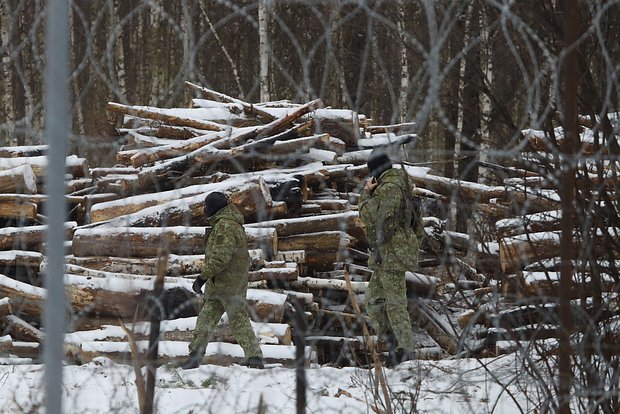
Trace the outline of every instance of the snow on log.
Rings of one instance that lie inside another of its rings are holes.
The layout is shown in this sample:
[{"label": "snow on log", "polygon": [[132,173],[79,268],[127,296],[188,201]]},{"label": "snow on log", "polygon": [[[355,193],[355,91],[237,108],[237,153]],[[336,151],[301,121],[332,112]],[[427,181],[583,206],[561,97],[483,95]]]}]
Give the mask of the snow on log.
[{"label": "snow on log", "polygon": [[20,193],[33,194],[37,193],[37,188],[36,177],[31,166],[28,163],[11,168],[5,169],[0,171],[0,192],[9,193]]},{"label": "snow on log", "polygon": [[[522,273],[525,284],[525,293],[541,297],[559,298],[560,272],[547,271],[541,272],[527,271]],[[593,279],[596,280],[597,289],[603,292],[613,292],[618,287],[615,278],[611,275],[607,273],[600,273],[596,275],[575,273],[572,278],[570,294],[570,299],[580,299],[582,292],[593,292],[595,283]]]},{"label": "snow on log", "polygon": [[214,131],[219,131],[224,130],[225,126],[212,122],[201,119],[201,111],[192,111],[184,108],[183,112],[191,111],[192,116],[179,116],[180,108],[164,109],[155,107],[143,106],[131,106],[110,102],[107,105],[107,111],[119,114],[151,119],[161,121],[171,125],[182,126]]},{"label": "snow on log", "polygon": [[307,254],[311,251],[321,251],[334,252],[345,251],[354,244],[355,240],[352,236],[342,231],[324,231],[320,232],[304,233],[282,237],[278,237],[278,247],[284,250],[306,250]]},{"label": "snow on log", "polygon": [[9,297],[3,297],[0,301],[0,317],[3,317],[12,314],[12,308]]},{"label": "snow on log", "polygon": [[410,295],[412,293],[421,297],[425,297],[429,298],[442,295],[444,291],[444,284],[440,278],[435,277],[416,272],[406,271],[405,276],[407,290]]},{"label": "snow on log", "polygon": [[411,301],[409,311],[413,320],[418,322],[420,326],[433,338],[438,345],[448,353],[452,355],[456,354],[460,334],[456,331],[456,327],[451,324],[445,314],[439,314],[425,299],[417,298]]},{"label": "snow on log", "polygon": [[302,217],[264,221],[256,223],[247,224],[247,227],[257,228],[268,227],[272,227],[276,229],[279,237],[284,237],[309,233],[313,232],[332,231],[340,230],[351,234],[356,238],[366,233],[365,232],[357,211],[347,211],[347,212],[328,214],[306,217]]},{"label": "snow on log", "polygon": [[[46,176],[47,162],[47,156],[38,156],[34,157],[12,158],[0,158],[0,170],[6,170],[25,165],[29,165],[37,179],[42,179]],[[67,172],[76,178],[83,177],[90,177],[89,165],[86,159],[77,157],[76,155],[71,155],[66,157],[65,164]]]},{"label": "snow on log", "polygon": [[44,257],[42,253],[38,252],[18,250],[11,250],[9,251],[0,251],[0,268],[13,267],[23,267],[38,271],[38,269]]},{"label": "snow on log", "polygon": [[[78,229],[73,236],[72,252],[75,257],[96,256],[133,257],[157,257],[159,249],[163,247],[173,254],[188,255],[204,254],[205,238],[205,227],[194,227],[174,226],[170,227],[99,227]],[[278,252],[278,237],[275,228],[255,228],[245,227],[249,248],[254,249],[260,248],[271,254]]]},{"label": "snow on log", "polygon": [[[293,289],[305,290],[309,289],[318,290],[334,290],[347,292],[346,282],[343,280],[326,279],[310,277],[301,277],[296,281],[290,282],[289,286]],[[353,293],[365,293],[367,288],[368,282],[351,282]]]},{"label": "snow on log", "polygon": [[9,333],[12,338],[19,340],[31,342],[37,342],[42,343],[44,338],[43,332],[28,323],[22,319],[14,315],[7,315],[0,319],[0,326],[2,326],[4,332]]},{"label": "snow on log", "polygon": [[239,106],[248,116],[254,117],[264,123],[268,123],[273,121],[277,118],[275,116],[261,109],[255,105],[246,102],[236,98],[231,97],[222,93],[214,91],[187,81],[184,83],[188,89],[198,93],[201,97],[215,101],[225,103],[232,103]]},{"label": "snow on log", "polygon": [[499,220],[495,224],[497,235],[500,238],[513,236],[525,233],[533,233],[545,231],[559,230],[561,217],[562,213],[561,210],[554,210],[517,217]]},{"label": "snow on log", "polygon": [[[10,250],[14,249],[27,250],[42,251],[42,245],[45,239],[45,234],[47,229],[47,225],[35,225],[37,226],[14,227],[5,227],[0,230],[0,250]],[[74,229],[78,224],[75,222],[65,222],[65,240],[70,240],[73,234]]]},{"label": "snow on log", "polygon": [[38,216],[38,205],[35,203],[27,201],[23,201],[18,203],[13,202],[1,201],[0,199],[0,218],[11,219],[22,219],[35,220]]},{"label": "snow on log", "polygon": [[[158,271],[159,258],[123,258],[107,256],[97,256],[77,257],[69,254],[66,258],[66,264],[72,264],[96,270],[118,273],[149,275],[156,275]],[[203,266],[204,266],[204,253],[193,255],[180,255],[170,254],[168,257],[168,266],[166,274],[171,276],[190,275],[194,275],[200,273]],[[265,258],[265,254],[263,250],[259,249],[250,249],[249,251],[251,262],[250,269],[259,269],[264,266]],[[1,263],[2,253],[0,251],[0,265]]]},{"label": "snow on log", "polygon": [[[171,210],[175,208],[180,209],[185,208],[190,218],[204,216],[203,207],[204,198],[210,193],[216,191],[225,193],[233,204],[245,215],[256,215],[256,208],[267,208],[272,201],[267,184],[260,176],[251,180],[226,180],[222,182],[200,185],[195,185],[167,191],[137,195],[107,202],[98,203],[91,208],[90,214],[92,223],[103,221],[122,216],[126,216],[154,206],[166,206],[160,214],[171,215]],[[125,221],[130,223],[141,221],[137,218],[127,217]],[[253,204],[260,207],[250,207],[246,204]],[[180,201],[185,200],[185,206]],[[169,212],[165,213],[167,208]],[[148,212],[142,214],[148,215]]]},{"label": "snow on log", "polygon": [[296,267],[283,267],[281,268],[264,268],[257,270],[249,272],[249,280],[252,281],[268,280],[277,281],[288,281],[297,280],[299,273],[299,269]]},{"label": "snow on log", "polygon": [[507,273],[515,271],[527,265],[542,259],[554,257],[558,255],[560,244],[560,231],[554,231],[552,232],[540,232],[528,234],[524,234],[500,239],[500,260],[502,270]]},{"label": "snow on log", "polygon": [[49,145],[33,145],[29,146],[18,146],[0,147],[0,157],[5,158],[15,158],[26,157],[43,156],[47,151]]},{"label": "snow on log", "polygon": [[[99,329],[73,332],[65,334],[65,344],[78,345],[83,342],[98,341],[117,342],[127,340],[127,334],[120,326],[112,325],[106,325]],[[182,318],[161,321],[160,331],[161,339],[167,341],[191,341],[194,335],[197,316]],[[279,343],[285,345],[291,344],[291,329],[289,325],[278,323],[261,323],[252,321],[251,326],[262,343],[271,343],[274,339]],[[235,342],[230,325],[227,322],[227,317],[225,313],[217,326],[214,335],[215,341],[227,342],[231,343]],[[150,322],[140,322],[126,325],[136,341],[148,340],[150,329]]]},{"label": "snow on log", "polygon": [[[248,221],[268,212],[273,203],[268,187],[260,176],[248,181],[225,182],[220,185],[206,185],[188,189],[189,195],[193,191],[199,191],[197,195],[191,195],[179,199],[182,190],[167,192],[163,195],[165,202],[159,203],[159,194],[132,197],[127,211],[123,204],[124,199],[111,202],[103,207],[98,205],[92,207],[99,212],[106,208],[105,216],[108,217],[118,213],[119,215],[105,224],[107,226],[145,226],[149,227],[160,226],[175,226],[187,224],[198,225],[205,225],[204,209],[205,187],[209,191],[220,191],[227,194],[232,203],[238,207],[241,213]],[[127,214],[124,212],[140,208],[134,213]],[[150,207],[143,207],[149,204],[155,204]],[[173,197],[176,192],[176,197],[170,199],[166,197]],[[97,219],[103,218],[102,213]]]},{"label": "snow on log", "polygon": [[9,352],[11,350],[13,342],[12,339],[13,338],[9,335],[2,335],[4,336],[0,336],[0,354],[4,354]]},{"label": "snow on log", "polygon": [[11,300],[11,305],[15,313],[18,313],[33,316],[40,316],[42,313],[43,303],[45,296],[45,289],[33,286],[29,284],[12,279],[7,276],[0,274],[0,297],[9,297]]},{"label": "snow on log", "polygon": [[[133,359],[128,342],[107,342],[93,341],[83,343],[71,351],[69,356],[76,358],[82,364],[90,362],[95,358],[103,356],[119,363],[127,363]],[[238,364],[245,360],[245,356],[243,350],[239,345],[222,342],[211,342],[208,346],[202,364],[224,365]],[[296,361],[295,350],[295,345],[260,345],[265,363],[271,364],[294,365]],[[186,359],[189,352],[189,342],[171,341],[160,341],[158,348],[158,363],[163,364],[168,362],[177,363]],[[142,354],[146,353],[149,346],[148,341],[136,341],[138,351]],[[306,347],[306,360],[310,360],[312,348]]]},{"label": "snow on log", "polygon": [[[131,152],[127,151],[119,152],[117,156],[118,161],[123,162],[129,161],[133,167],[137,167],[153,163],[160,160],[169,159],[185,155],[193,151],[226,138],[233,140],[238,139],[250,133],[254,129],[240,128],[233,131],[222,131],[212,132],[185,140],[150,148],[136,150]],[[129,157],[124,157],[125,153]]]}]

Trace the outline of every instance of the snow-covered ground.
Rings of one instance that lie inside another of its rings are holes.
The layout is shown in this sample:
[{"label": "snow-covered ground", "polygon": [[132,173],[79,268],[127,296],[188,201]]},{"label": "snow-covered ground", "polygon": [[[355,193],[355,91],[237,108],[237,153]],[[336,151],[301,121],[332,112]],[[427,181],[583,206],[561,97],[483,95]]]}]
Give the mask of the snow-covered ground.
[{"label": "snow-covered ground", "polygon": [[[519,388],[528,383],[523,377],[515,383],[521,374],[515,355],[510,355],[484,361],[468,359],[433,361],[409,361],[385,372],[391,393],[394,412],[449,413],[511,413],[532,412],[534,407],[527,403],[527,395]],[[262,370],[233,365],[226,367],[207,364],[192,370],[183,370],[165,364],[157,370],[156,413],[258,413],[261,402],[265,413],[294,413],[296,409],[295,369],[274,365]],[[139,409],[133,367],[117,364],[106,358],[99,358],[83,366],[65,365],[63,380],[63,413],[138,413]],[[372,371],[359,368],[310,367],[307,371],[307,413],[376,413]],[[45,412],[40,406],[43,397],[44,365],[11,365],[9,360],[4,360],[4,365],[0,365],[0,413]]]}]

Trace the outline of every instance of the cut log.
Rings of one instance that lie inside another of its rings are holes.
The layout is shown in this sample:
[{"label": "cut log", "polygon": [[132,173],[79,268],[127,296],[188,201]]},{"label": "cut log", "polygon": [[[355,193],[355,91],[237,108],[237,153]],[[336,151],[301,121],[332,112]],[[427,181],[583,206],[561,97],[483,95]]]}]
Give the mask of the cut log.
[{"label": "cut log", "polygon": [[305,263],[306,259],[306,255],[304,250],[299,250],[287,251],[279,250],[277,254],[274,256],[274,260],[280,260],[288,262],[293,262],[299,264]]},{"label": "cut log", "polygon": [[155,162],[160,160],[178,157],[227,137],[230,139],[238,139],[239,136],[243,136],[249,132],[245,130],[223,131],[211,132],[207,134],[163,146],[156,147],[138,150],[133,152],[119,153],[117,159],[121,162],[126,162],[125,153],[128,157],[127,158],[133,167],[137,167]]},{"label": "cut log", "polygon": [[[122,227],[106,227],[84,228],[77,230],[74,235],[72,246],[73,255],[78,257],[101,255],[119,257],[156,257],[158,249],[164,246],[172,254],[204,254],[205,228],[199,227],[191,227],[175,226],[163,228],[134,227],[130,228]],[[278,251],[278,239],[276,230],[272,228],[253,228],[245,227],[248,240],[248,247],[252,249],[260,248],[272,254]]]},{"label": "cut log", "polygon": [[96,180],[103,177],[110,175],[129,175],[136,174],[140,171],[138,169],[131,167],[94,167],[96,168],[91,168],[90,173],[93,179]]},{"label": "cut log", "polygon": [[[560,243],[560,231],[552,232],[541,232],[526,234],[503,238],[500,241],[500,255],[501,267],[503,271],[509,273],[542,259],[554,257],[558,254]],[[578,251],[576,245],[575,250]]]},{"label": "cut log", "polygon": [[13,341],[12,346],[9,352],[11,355],[15,355],[19,358],[28,360],[25,358],[35,359],[39,357],[41,353],[42,348],[42,344],[35,342]]},{"label": "cut log", "polygon": [[15,339],[25,341],[42,343],[44,338],[43,332],[28,323],[22,319],[14,315],[7,315],[0,319],[0,325],[2,325],[3,331],[8,333]]},{"label": "cut log", "polygon": [[[147,275],[157,275],[158,258],[126,258],[94,256],[86,257],[76,257],[71,255],[66,257],[66,263],[97,270],[116,273]],[[167,274],[171,276],[194,275],[200,273],[204,263],[204,253],[193,255],[169,255]],[[265,254],[263,250],[259,249],[251,249],[249,252],[251,260],[250,269],[259,269],[263,267],[265,262]],[[0,260],[3,254],[0,251]]]},{"label": "cut log", "polygon": [[[25,165],[29,165],[37,179],[41,180],[46,176],[47,162],[47,156],[38,156],[36,157],[12,158],[0,158],[0,170],[6,170]],[[65,161],[66,171],[74,177],[77,178],[90,176],[89,165],[86,159],[77,157],[76,155],[69,155]]]},{"label": "cut log", "polygon": [[[65,275],[65,289],[68,301],[74,310],[104,316],[115,316],[125,318],[135,318],[138,307],[144,305],[144,300],[152,290],[155,276],[120,275],[108,273],[103,278],[92,274],[87,276],[72,274]],[[166,317],[193,316],[202,305],[202,297],[195,295],[191,289],[193,279],[167,277],[164,281],[164,292],[161,302]],[[15,312],[41,317],[45,290],[0,275],[0,295],[10,297]],[[247,295],[250,313],[255,321],[282,322],[287,295],[249,289]]]},{"label": "cut log", "polygon": [[375,134],[392,133],[397,135],[414,134],[417,130],[417,125],[414,121],[409,123],[405,123],[386,125],[374,125],[365,127],[366,132],[371,134]]},{"label": "cut log", "polygon": [[357,148],[358,141],[360,137],[360,120],[358,114],[354,111],[338,109],[322,108],[313,112],[312,117],[315,122],[315,130],[318,132],[327,133],[342,140],[348,148]]},{"label": "cut log", "polygon": [[38,215],[38,206],[36,203],[25,201],[18,203],[10,202],[6,202],[0,201],[0,218],[13,219],[22,219],[35,220]]},{"label": "cut log", "polygon": [[450,355],[454,355],[457,351],[459,335],[454,326],[447,320],[446,316],[441,315],[431,307],[426,300],[418,298],[410,302],[410,313],[414,321],[418,321],[419,325],[432,337],[435,342]]},{"label": "cut log", "polygon": [[248,224],[247,226],[255,228],[268,227],[272,227],[276,229],[279,237],[284,237],[303,234],[320,232],[341,230],[350,234],[357,239],[362,238],[365,232],[357,211],[348,211],[346,212],[322,215],[310,217],[302,217],[286,219],[264,221],[257,223]]},{"label": "cut log", "polygon": [[561,210],[555,210],[528,215],[521,217],[500,220],[496,222],[496,229],[498,238],[513,236],[525,233],[534,233],[555,230],[559,230],[561,217]]},{"label": "cut log", "polygon": [[303,203],[308,204],[318,205],[320,211],[348,211],[354,209],[350,204],[349,200],[337,199],[308,199]]},{"label": "cut log", "polygon": [[[133,360],[128,342],[102,342],[94,341],[82,343],[79,348],[75,348],[69,356],[84,364],[91,362],[95,357],[106,357],[118,363],[127,363]],[[241,364],[245,359],[243,350],[239,345],[220,342],[211,342],[208,346],[204,357],[200,363],[205,364],[226,366],[232,364]],[[186,359],[189,353],[188,342],[168,341],[160,341],[158,348],[158,364],[170,363],[177,364]],[[287,366],[295,364],[296,358],[294,345],[261,345],[264,361],[269,364],[281,364]],[[145,353],[149,347],[148,341],[137,341],[136,344],[140,353]],[[311,348],[307,347],[306,352],[306,360],[310,360]]]},{"label": "cut log", "polygon": [[347,233],[340,231],[322,231],[324,232],[309,233],[293,235],[285,237],[278,237],[278,247],[284,250],[305,250],[326,251],[333,252],[344,251],[349,248],[354,244],[355,239]]},{"label": "cut log", "polygon": [[13,314],[12,313],[12,308],[9,297],[3,297],[0,301],[0,317],[2,317]]},{"label": "cut log", "polygon": [[187,88],[200,94],[203,98],[225,103],[233,103],[240,106],[244,112],[248,115],[256,118],[263,123],[268,123],[273,121],[277,118],[275,116],[249,103],[203,87],[186,81],[185,84]]},{"label": "cut log", "polygon": [[37,193],[37,188],[36,177],[30,164],[21,165],[0,171],[0,192],[9,193],[20,193],[33,194]]},{"label": "cut log", "polygon": [[354,151],[348,152],[338,157],[337,161],[341,164],[353,164],[355,165],[366,164],[372,150],[368,149],[369,150],[364,150]]},{"label": "cut log", "polygon": [[[157,165],[142,170],[140,174],[140,182],[142,188],[147,188],[154,183],[160,182],[163,177],[172,173],[183,173],[193,166],[199,165],[204,168],[213,163],[223,161],[230,161],[233,156],[232,150],[219,149],[236,144],[229,138],[220,140],[215,143],[201,147],[185,155],[167,160]],[[288,127],[301,116],[314,109],[320,104],[320,100],[315,100],[301,107],[285,117],[277,119],[269,124],[263,126],[257,127],[252,131],[243,134],[235,139],[243,138],[243,142],[252,139],[258,140],[265,137],[270,137],[280,131]],[[237,146],[234,156],[242,158],[245,157],[250,157],[254,154],[253,146],[247,146],[247,152]]]},{"label": "cut log", "polygon": [[5,158],[16,158],[27,157],[44,156],[48,148],[48,145],[34,145],[30,146],[18,146],[0,147],[0,157]]},{"label": "cut log", "polygon": [[336,164],[338,156],[336,152],[332,151],[315,148],[310,148],[308,158],[313,161],[320,161],[327,164]]},{"label": "cut log", "polygon": [[[38,226],[16,227],[5,227],[0,230],[0,250],[13,250],[11,249],[21,250],[42,251],[42,245],[45,239],[45,234],[47,229],[47,225],[36,225]],[[73,234],[73,230],[77,226],[77,222],[67,222],[65,225],[65,239],[70,240]]]},{"label": "cut log", "polygon": [[[137,212],[112,219],[107,225],[112,226],[135,226],[142,227],[191,225],[202,226],[206,224],[204,213],[204,201],[206,194],[202,194],[176,199],[157,205],[143,209]],[[227,183],[216,188],[227,194],[232,203],[237,206],[247,222],[251,222],[262,216],[269,214],[271,207],[277,210],[280,206],[273,203],[267,186],[262,179],[258,177],[241,183]]]},{"label": "cut log", "polygon": [[3,335],[5,336],[0,336],[0,355],[8,353],[12,348],[13,343],[12,338],[10,335]]},{"label": "cut log", "polygon": [[[345,280],[333,280],[310,277],[300,277],[298,280],[290,282],[290,287],[297,290],[306,290],[310,289],[315,290],[333,290],[347,292],[347,286]],[[353,293],[363,293],[366,291],[368,283],[366,282],[351,282]]]},{"label": "cut log", "polygon": [[14,313],[40,317],[42,311],[45,294],[45,289],[33,286],[32,285],[14,280],[4,275],[0,274],[0,297],[9,297]]},{"label": "cut log", "polygon": [[0,268],[5,268],[10,267],[14,268],[21,267],[32,269],[36,273],[43,260],[43,254],[39,252],[16,250],[11,250],[9,251],[0,251]]},{"label": "cut log", "polygon": [[112,102],[108,102],[106,110],[117,114],[128,115],[161,121],[171,125],[181,126],[214,131],[220,131],[224,129],[223,126],[216,123],[195,118],[187,117],[187,118],[176,116],[175,109],[162,109],[154,107],[142,106],[128,106]]},{"label": "cut log", "polygon": [[[83,342],[95,341],[116,342],[127,341],[127,333],[119,326],[107,325],[99,329],[73,332],[65,335],[65,344],[75,345],[79,346]],[[194,335],[197,316],[162,321],[160,329],[161,339],[167,341],[191,341]],[[288,324],[250,322],[253,330],[262,342],[269,342],[275,339],[279,344],[287,345],[291,344],[291,330]],[[215,341],[235,343],[231,328],[227,322],[227,318],[225,314],[217,327],[214,335]],[[150,322],[139,322],[134,324],[126,324],[136,341],[148,340]]]},{"label": "cut log", "polygon": [[444,283],[438,278],[420,273],[407,271],[405,274],[406,285],[408,294],[415,294],[416,296],[430,298],[443,295],[444,289]]},{"label": "cut log", "polygon": [[[560,272],[552,272],[548,271],[540,272],[523,272],[523,279],[525,283],[525,294],[534,295],[539,297],[558,298],[560,286]],[[594,291],[593,275],[587,274],[574,274],[573,276],[569,295],[571,299],[578,299],[583,296],[584,292],[586,296],[590,297]],[[617,279],[611,275],[606,273],[600,273],[596,276],[597,280],[597,288],[604,292],[615,292],[618,288]]]},{"label": "cut log", "polygon": [[[261,177],[243,182],[228,180],[218,183],[191,186],[163,192],[126,197],[122,199],[99,203],[93,206],[90,211],[90,216],[93,223],[124,216],[121,221],[128,226],[139,225],[150,217],[156,222],[149,221],[149,225],[156,225],[162,220],[162,216],[166,216],[168,225],[173,225],[172,217],[185,216],[180,224],[185,224],[187,218],[197,224],[205,224],[203,206],[206,195],[217,190],[227,195],[231,203],[235,205],[246,217],[256,216],[258,209],[262,208],[266,210],[272,201],[270,193],[266,183]],[[154,206],[160,206],[160,209],[152,209],[142,212],[142,218],[139,213],[134,216],[129,215]]]},{"label": "cut log", "polygon": [[296,280],[299,276],[299,271],[297,267],[284,267],[282,268],[265,268],[258,270],[250,271],[249,276],[250,281],[268,280],[277,281],[289,281]]},{"label": "cut log", "polygon": [[326,134],[321,135],[316,135],[305,137],[296,138],[288,140],[282,141],[279,140],[270,145],[267,145],[263,148],[257,148],[261,153],[273,155],[284,155],[291,157],[296,154],[302,154],[313,150],[315,146],[322,144],[326,145],[329,141],[330,136]]}]

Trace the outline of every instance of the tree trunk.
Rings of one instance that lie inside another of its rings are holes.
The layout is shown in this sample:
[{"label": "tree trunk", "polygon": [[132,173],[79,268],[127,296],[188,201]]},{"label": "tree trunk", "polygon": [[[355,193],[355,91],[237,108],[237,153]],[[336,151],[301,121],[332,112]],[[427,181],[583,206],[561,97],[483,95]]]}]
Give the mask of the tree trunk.
[{"label": "tree trunk", "polygon": [[270,90],[270,67],[269,69],[270,55],[272,54],[269,39],[271,4],[271,0],[258,0],[258,18],[259,46],[260,68],[259,72],[260,86],[260,102],[271,101]]}]

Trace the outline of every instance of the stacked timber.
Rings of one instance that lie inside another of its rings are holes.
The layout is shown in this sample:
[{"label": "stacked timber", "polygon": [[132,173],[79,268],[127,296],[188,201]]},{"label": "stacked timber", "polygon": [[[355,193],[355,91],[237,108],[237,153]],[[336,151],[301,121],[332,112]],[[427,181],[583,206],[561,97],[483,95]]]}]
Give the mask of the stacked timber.
[{"label": "stacked timber", "polygon": [[[82,363],[102,355],[124,362],[147,347],[148,318],[154,308],[161,310],[160,360],[173,362],[186,355],[202,300],[190,288],[203,266],[206,223],[201,206],[207,194],[214,191],[224,192],[243,215],[252,262],[247,300],[252,321],[268,362],[288,364],[296,360],[290,338],[300,331],[306,336],[308,357],[320,363],[359,365],[368,363],[369,352],[361,335],[368,318],[357,314],[351,305],[354,296],[361,304],[372,272],[367,266],[369,244],[356,209],[367,174],[366,161],[373,147],[384,147],[395,153],[417,142],[415,124],[372,126],[364,116],[348,110],[324,108],[319,100],[296,105],[287,101],[252,104],[187,82],[192,97],[189,108],[159,108],[108,103],[108,111],[113,117],[122,144],[114,166],[92,166],[75,156],[67,157],[66,199],[68,207],[65,288],[70,307],[66,351],[69,360]],[[488,352],[496,327],[505,324],[499,315],[515,306],[515,291],[538,296],[545,288],[541,282],[534,289],[524,270],[536,260],[551,258],[556,245],[535,233],[555,232],[560,206],[557,190],[546,178],[531,171],[511,167],[504,181],[489,186],[435,175],[428,168],[402,163],[398,165],[415,185],[414,194],[426,208],[420,267],[405,274],[420,358],[438,358],[451,354]],[[0,217],[6,225],[0,232],[0,299],[0,335],[0,349],[17,356],[36,357],[43,333],[40,324],[47,265],[44,259],[45,216],[40,212],[46,200],[41,187],[45,173],[45,146],[0,148],[10,162],[0,163]],[[204,362],[224,364],[238,362],[242,354],[223,318]],[[472,207],[472,217],[483,217],[494,226],[491,230],[458,232],[446,227],[455,200]],[[153,289],[163,266],[162,293],[154,298]]]},{"label": "stacked timber", "polygon": [[[601,124],[582,121],[588,117],[580,117],[581,128],[575,199],[576,213],[564,230],[562,217],[565,211],[561,203],[562,185],[559,163],[564,159],[565,140],[563,127],[547,131],[529,129],[522,131],[524,143],[522,155],[503,166],[484,164],[499,176],[506,191],[513,193],[508,200],[497,193],[491,199],[498,208],[483,208],[491,222],[496,237],[477,241],[479,247],[486,245],[496,252],[497,274],[501,283],[500,292],[476,296],[477,306],[462,314],[459,323],[480,341],[471,341],[472,347],[493,354],[533,348],[539,343],[549,348],[549,339],[557,341],[562,330],[559,302],[561,268],[569,264],[571,279],[569,292],[572,305],[572,323],[576,337],[582,333],[605,330],[618,315],[617,294],[620,287],[620,279],[617,271],[620,235],[617,222],[617,156],[613,155],[618,136],[611,135],[603,139]],[[563,262],[560,257],[563,229],[565,234],[571,234],[572,250],[570,263]]]}]

